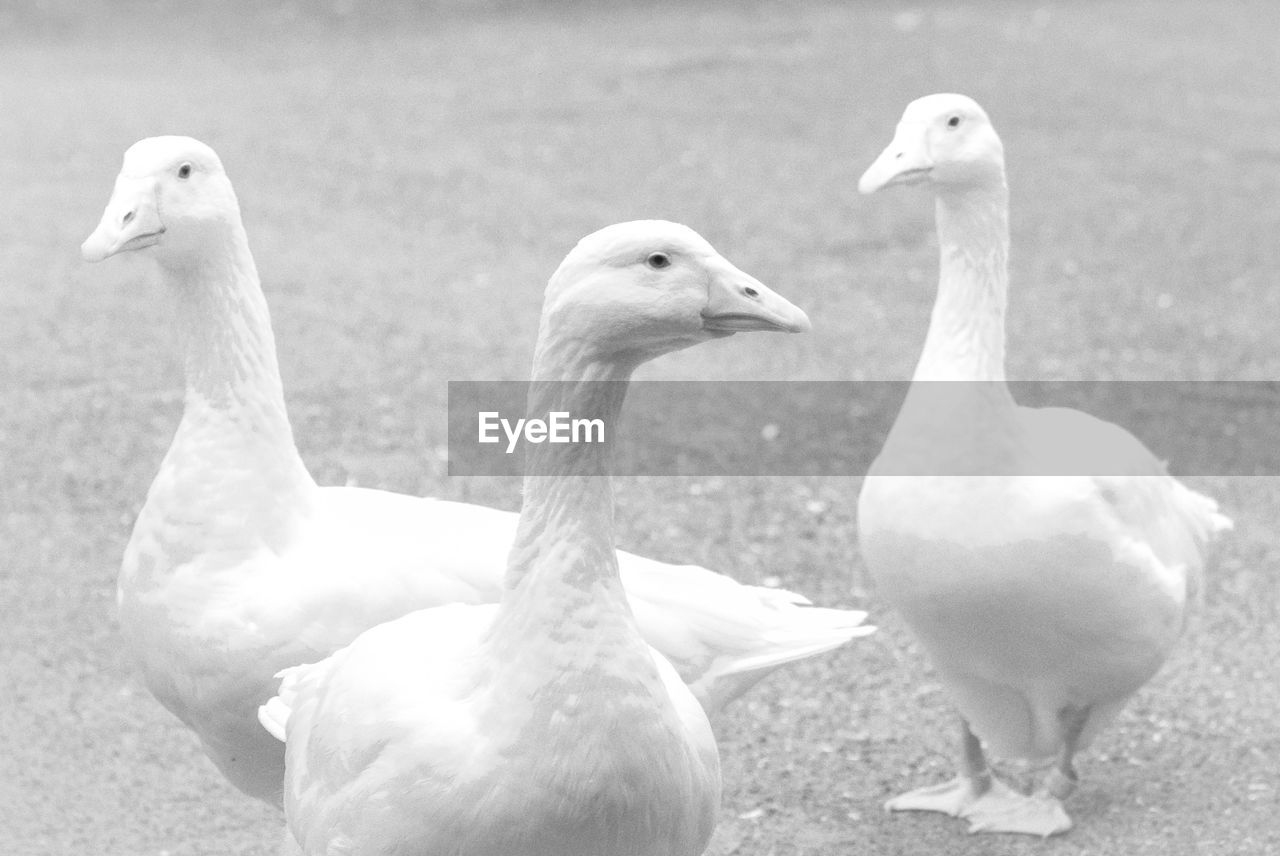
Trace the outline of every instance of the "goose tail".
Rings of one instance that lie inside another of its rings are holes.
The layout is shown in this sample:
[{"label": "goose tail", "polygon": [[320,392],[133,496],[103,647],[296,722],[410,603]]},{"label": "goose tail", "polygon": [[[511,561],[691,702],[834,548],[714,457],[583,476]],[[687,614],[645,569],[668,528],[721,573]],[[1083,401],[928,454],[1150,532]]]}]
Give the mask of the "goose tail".
[{"label": "goose tail", "polygon": [[273,736],[281,742],[286,742],[287,728],[297,691],[298,674],[305,666],[283,669],[275,675],[281,682],[276,694],[258,708],[258,719],[261,725]]},{"label": "goose tail", "polygon": [[778,667],[833,650],[876,629],[866,624],[867,612],[812,606],[805,596],[783,589],[746,585],[701,567],[667,565],[620,552],[620,568],[629,600],[642,636],[670,661],[709,713],[715,713]]},{"label": "goose tail", "polygon": [[866,623],[866,611],[818,607],[792,602],[758,623],[750,639],[740,639],[736,644],[727,640],[722,655],[712,660],[702,676],[691,684],[691,689],[710,709],[719,710],[780,667],[834,650],[856,638],[872,634],[877,628]]},{"label": "goose tail", "polygon": [[1210,545],[1225,533],[1234,529],[1234,521],[1220,511],[1217,501],[1206,495],[1193,490],[1180,482],[1176,482],[1175,505],[1182,530],[1189,542],[1183,553],[1185,567],[1189,601],[1199,607],[1203,606],[1204,590],[1204,564]]}]

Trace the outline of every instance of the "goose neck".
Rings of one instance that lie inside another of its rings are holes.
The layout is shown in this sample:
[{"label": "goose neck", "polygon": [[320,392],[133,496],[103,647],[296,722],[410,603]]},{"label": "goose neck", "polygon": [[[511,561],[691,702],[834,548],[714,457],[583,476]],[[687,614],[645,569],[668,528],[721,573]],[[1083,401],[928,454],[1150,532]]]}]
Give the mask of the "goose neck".
[{"label": "goose neck", "polygon": [[196,395],[215,407],[231,407],[249,392],[261,398],[283,398],[270,317],[252,255],[242,228],[233,228],[222,235],[196,259],[165,269],[176,295],[189,398]]},{"label": "goose neck", "polygon": [[[521,518],[508,572],[508,588],[516,588],[532,577],[554,576],[574,587],[586,587],[602,580],[616,580],[618,574],[613,542],[613,505],[609,443],[590,442],[561,444],[548,442],[528,446]],[[555,411],[569,418],[601,419],[607,434],[615,430],[634,367],[624,360],[601,358],[572,342],[552,341],[545,335],[536,355],[527,408],[528,417],[545,419]],[[561,561],[567,553],[577,555],[577,560]]]},{"label": "goose neck", "polygon": [[938,193],[936,207],[940,262],[939,286],[925,346],[915,374],[915,380],[1004,381],[1008,246],[1007,191],[1002,179],[998,184]]},{"label": "goose neck", "polygon": [[163,266],[166,278],[176,298],[178,332],[183,350],[186,385],[184,415],[170,456],[194,455],[196,459],[232,463],[240,481],[269,486],[283,503],[314,487],[296,450],[286,409],[269,312],[243,228],[237,221],[210,241],[201,255]]}]

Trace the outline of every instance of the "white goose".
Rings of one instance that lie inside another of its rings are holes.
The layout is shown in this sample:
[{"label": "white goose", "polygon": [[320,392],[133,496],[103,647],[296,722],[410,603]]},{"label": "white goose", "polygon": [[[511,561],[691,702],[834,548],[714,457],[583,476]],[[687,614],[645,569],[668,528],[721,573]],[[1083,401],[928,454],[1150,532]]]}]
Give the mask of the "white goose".
[{"label": "white goose", "polygon": [[[296,451],[285,407],[269,316],[233,189],[215,152],[189,137],[159,137],[131,146],[100,224],[81,249],[91,262],[125,251],[143,250],[156,259],[177,305],[187,386],[183,418],[136,523],[122,566],[118,595],[122,633],[155,696],[199,735],[209,756],[232,783],[249,795],[280,805],[284,749],[258,726],[256,710],[276,689],[279,669],[328,656],[368,628],[416,609],[455,602],[496,603],[518,515],[484,507],[357,488],[316,486]],[[696,566],[674,566],[620,552],[621,575],[642,634],[667,657],[709,711],[716,710],[779,665],[831,649],[866,631],[863,612],[814,608],[794,593],[749,586]]]},{"label": "white goose", "polygon": [[[615,557],[608,452],[598,445],[566,446],[543,444],[529,455],[520,522],[499,606],[449,606],[421,611],[369,630],[324,662],[286,669],[279,696],[262,708],[263,724],[288,743],[285,806],[291,830],[307,854],[452,854],[456,856],[686,856],[702,854],[714,825],[721,787],[716,746],[704,712],[671,666],[645,643],[627,604]],[[530,412],[592,413],[612,424],[618,417],[633,369],[656,356],[739,331],[808,329],[804,314],[726,261],[687,227],[658,220],[613,225],[582,239],[549,281],[534,364]]]},{"label": "white goose", "polygon": [[[1008,206],[1002,145],[982,108],[964,95],[939,94],[909,104],[891,143],[858,182],[864,194],[892,184],[928,182],[935,192],[941,272],[930,328],[908,397],[859,497],[859,525],[862,553],[882,595],[900,611],[930,656],[963,717],[960,773],[952,782],[916,790],[889,801],[889,809],[938,811],[965,818],[973,830],[1051,835],[1071,828],[1061,801],[1077,782],[1072,759],[1160,667],[1182,630],[1211,538],[1231,525],[1212,500],[1181,485],[1141,443],[1121,428],[1072,409],[1019,407],[1011,398],[1004,376],[1004,321],[1007,284]],[[1027,796],[993,779],[984,759],[983,743],[999,755],[1029,758],[1057,757],[1043,784]]]}]

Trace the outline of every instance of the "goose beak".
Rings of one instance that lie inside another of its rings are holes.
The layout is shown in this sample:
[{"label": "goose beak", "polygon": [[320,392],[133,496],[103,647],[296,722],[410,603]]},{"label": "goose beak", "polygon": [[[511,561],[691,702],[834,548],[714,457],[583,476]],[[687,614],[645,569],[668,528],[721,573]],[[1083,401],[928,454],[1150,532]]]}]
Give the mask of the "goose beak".
[{"label": "goose beak", "polygon": [[117,180],[112,196],[97,227],[81,246],[82,259],[89,262],[98,262],[121,252],[141,249],[156,244],[165,230],[159,215],[157,200],[157,188],[154,181],[127,180],[123,178]]},{"label": "goose beak", "polygon": [[703,329],[723,333],[770,331],[799,333],[809,331],[812,325],[803,311],[755,279],[721,258],[712,265],[712,276],[708,290],[708,302],[702,311]]},{"label": "goose beak", "polygon": [[858,190],[864,194],[871,194],[885,187],[896,184],[913,184],[927,179],[934,165],[928,151],[923,127],[919,123],[904,123],[898,125],[893,140],[861,177],[858,183]]}]

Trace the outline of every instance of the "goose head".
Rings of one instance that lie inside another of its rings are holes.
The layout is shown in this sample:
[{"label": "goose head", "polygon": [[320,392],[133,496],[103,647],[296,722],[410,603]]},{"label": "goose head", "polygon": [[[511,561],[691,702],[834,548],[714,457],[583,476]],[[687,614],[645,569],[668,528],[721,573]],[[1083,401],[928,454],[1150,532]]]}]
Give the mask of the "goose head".
[{"label": "goose head", "polygon": [[1004,161],[1002,144],[984,110],[973,99],[957,94],[934,94],[915,100],[909,104],[897,126],[893,140],[861,177],[857,186],[862,193],[869,194],[889,185],[929,182],[937,189],[964,189],[1003,181]]},{"label": "goose head", "polygon": [[218,156],[210,147],[190,137],[162,136],[140,140],[126,151],[121,170],[99,225],[81,246],[82,258],[93,263],[125,251],[149,250],[162,264],[179,266],[197,259],[213,235],[238,230],[240,222],[238,202]]},{"label": "goose head", "polygon": [[542,325],[543,337],[572,344],[582,358],[634,364],[708,340],[751,331],[805,332],[811,327],[807,314],[723,258],[705,239],[688,227],[665,221],[651,220],[615,224],[584,237],[559,266],[546,287]]}]

